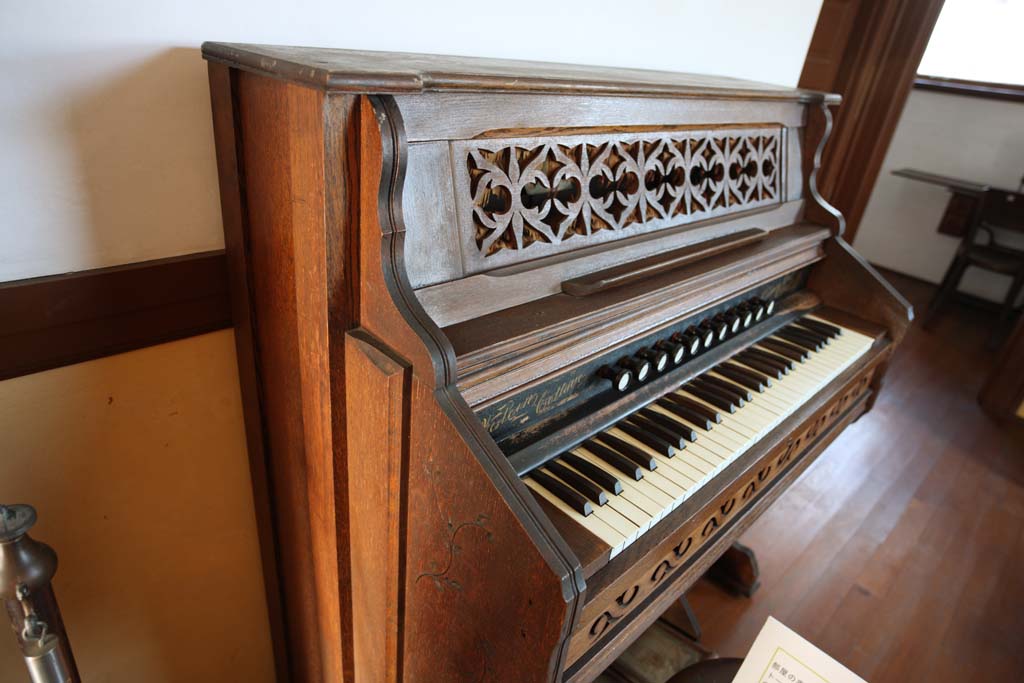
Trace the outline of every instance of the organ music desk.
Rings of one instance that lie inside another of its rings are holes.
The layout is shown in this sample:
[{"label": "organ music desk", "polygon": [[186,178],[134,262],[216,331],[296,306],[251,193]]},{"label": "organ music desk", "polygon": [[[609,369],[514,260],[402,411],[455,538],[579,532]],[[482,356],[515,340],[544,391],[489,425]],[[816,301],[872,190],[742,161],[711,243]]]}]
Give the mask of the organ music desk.
[{"label": "organ music desk", "polygon": [[870,407],[910,316],[908,304],[841,239],[843,219],[816,191],[815,175],[838,96],[726,79],[636,70],[334,50],[206,43],[221,193],[254,492],[279,678],[294,681],[590,681],[667,608],[821,452],[838,433]]}]

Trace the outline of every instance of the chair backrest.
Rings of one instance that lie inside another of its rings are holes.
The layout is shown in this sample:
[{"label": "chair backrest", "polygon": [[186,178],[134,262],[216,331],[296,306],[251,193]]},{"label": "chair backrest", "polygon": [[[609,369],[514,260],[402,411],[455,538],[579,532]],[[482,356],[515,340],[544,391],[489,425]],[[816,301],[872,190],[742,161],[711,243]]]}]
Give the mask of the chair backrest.
[{"label": "chair backrest", "polygon": [[985,225],[1004,230],[1024,233],[1024,194],[1002,190],[992,189],[987,191],[982,195],[978,222]]}]

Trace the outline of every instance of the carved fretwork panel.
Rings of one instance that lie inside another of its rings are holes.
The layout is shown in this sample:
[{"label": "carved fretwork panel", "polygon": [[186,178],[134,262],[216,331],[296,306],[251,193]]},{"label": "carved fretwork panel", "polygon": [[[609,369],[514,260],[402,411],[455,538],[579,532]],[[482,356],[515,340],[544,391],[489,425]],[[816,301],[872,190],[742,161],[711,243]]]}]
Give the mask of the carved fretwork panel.
[{"label": "carved fretwork panel", "polygon": [[631,572],[621,578],[600,596],[595,596],[585,607],[570,645],[569,662],[573,661],[611,635],[615,626],[636,611],[648,596],[660,589],[663,584],[673,581],[717,535],[725,525],[751,504],[823,433],[867,390],[874,371],[872,367],[852,381],[830,403],[823,407],[775,448],[764,456],[729,488],[718,496],[700,515],[684,526],[671,538],[661,545],[662,550],[654,553],[637,572]]},{"label": "carved fretwork panel", "polygon": [[783,196],[784,132],[780,126],[624,134],[491,139],[452,142],[463,254],[467,272],[648,231],[685,224],[712,217],[780,203]]}]

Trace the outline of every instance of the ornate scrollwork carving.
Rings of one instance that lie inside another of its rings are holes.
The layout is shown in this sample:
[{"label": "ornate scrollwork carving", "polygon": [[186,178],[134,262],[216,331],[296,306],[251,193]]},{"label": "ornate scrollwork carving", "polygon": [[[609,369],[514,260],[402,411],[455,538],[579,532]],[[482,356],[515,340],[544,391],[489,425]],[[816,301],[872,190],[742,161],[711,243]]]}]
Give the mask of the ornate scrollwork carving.
[{"label": "ornate scrollwork carving", "polygon": [[504,250],[522,250],[537,242],[553,244],[605,230],[616,231],[638,225],[664,227],[781,201],[782,133],[779,127],[717,131],[705,130],[644,134],[501,139],[462,143],[455,152],[463,150],[475,246],[483,258]]}]

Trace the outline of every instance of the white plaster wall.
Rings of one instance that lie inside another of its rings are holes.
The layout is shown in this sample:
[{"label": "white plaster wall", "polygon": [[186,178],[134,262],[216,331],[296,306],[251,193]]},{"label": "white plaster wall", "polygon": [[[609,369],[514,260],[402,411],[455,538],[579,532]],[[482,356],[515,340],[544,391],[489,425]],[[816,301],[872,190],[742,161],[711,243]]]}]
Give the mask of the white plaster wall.
[{"label": "white plaster wall", "polygon": [[[855,240],[855,247],[867,258],[874,263],[936,283],[940,281],[955,253],[959,240],[936,231],[949,197],[948,192],[941,187],[891,175],[891,170],[909,167],[1016,190],[1024,171],[1024,104],[915,90],[909,98],[884,161]],[[965,275],[961,290],[995,301],[1003,301],[1009,278],[971,268]],[[1006,241],[1024,245],[1024,240],[1010,238]]]},{"label": "white plaster wall", "polygon": [[57,0],[34,2],[0,0],[0,151],[0,281],[169,256],[223,247],[205,66],[197,49],[203,40],[212,40],[461,54],[705,72],[796,85],[822,0],[634,1],[576,0],[542,3],[482,3],[477,0],[385,1],[318,0],[225,2],[216,0],[148,0],[144,2]]}]

